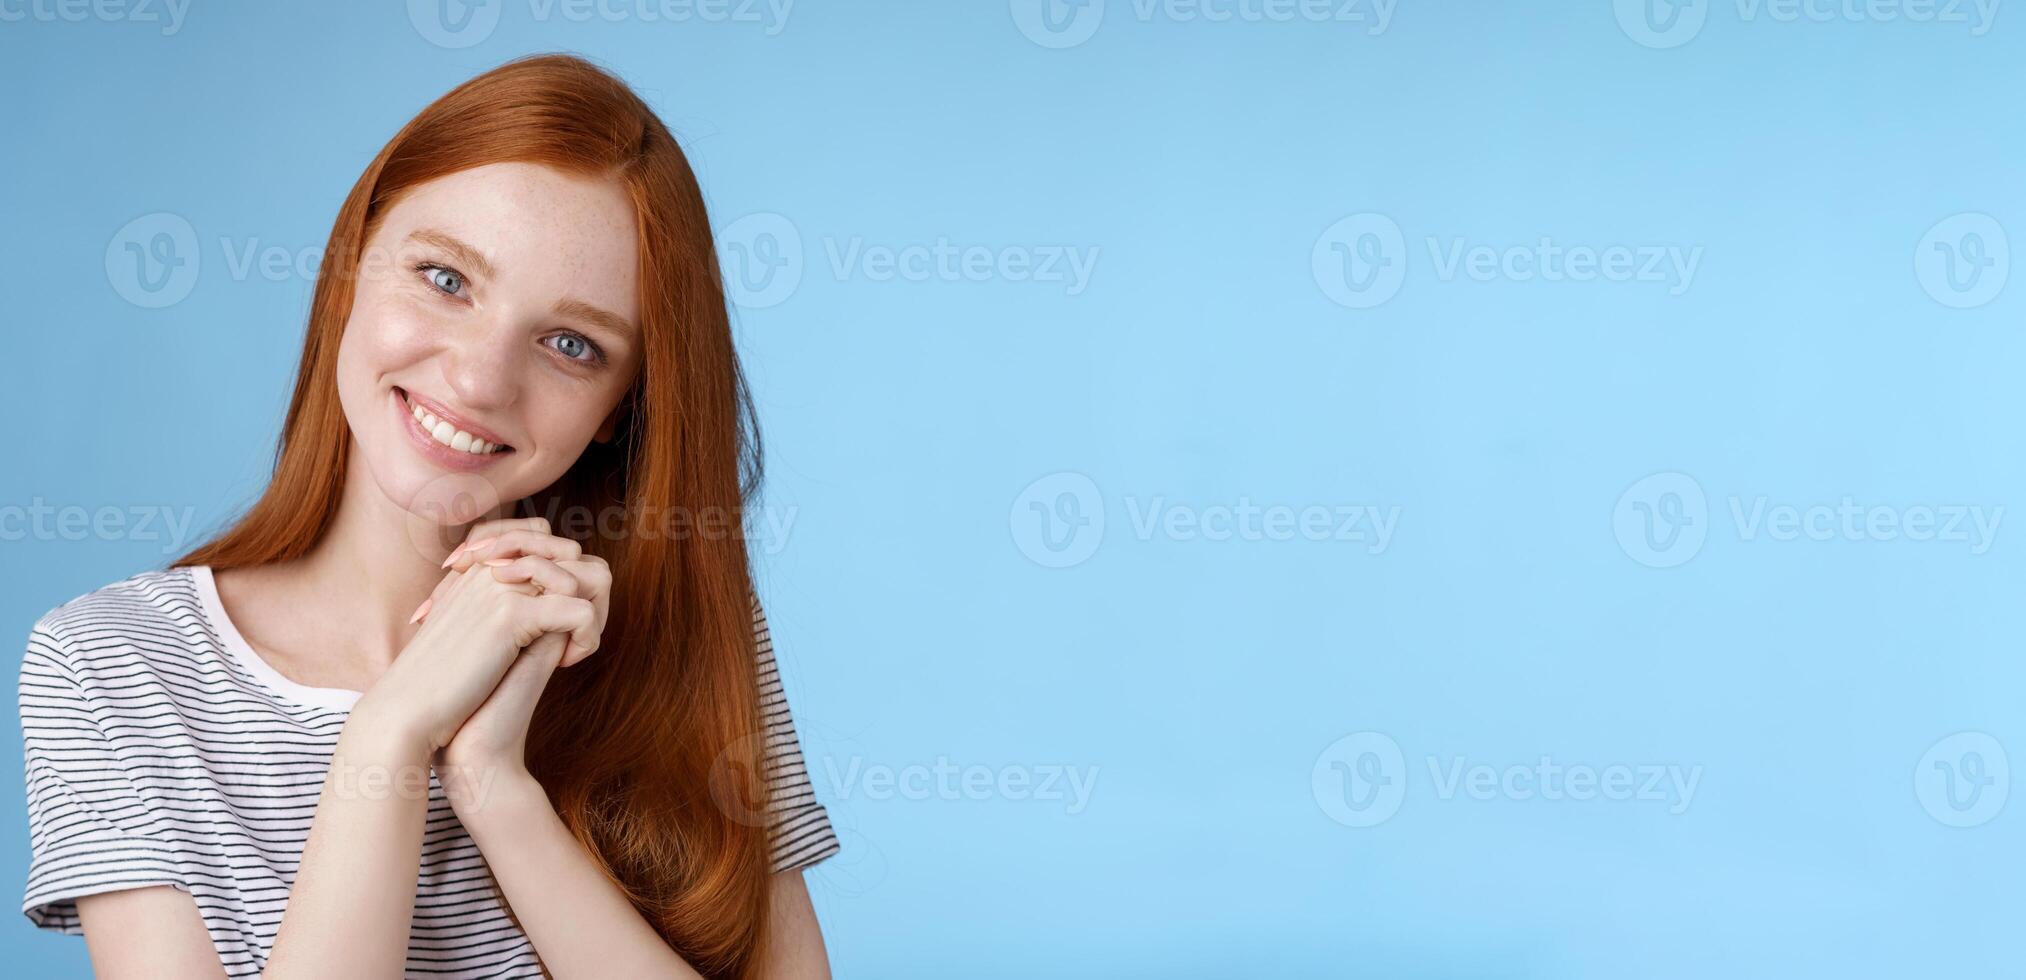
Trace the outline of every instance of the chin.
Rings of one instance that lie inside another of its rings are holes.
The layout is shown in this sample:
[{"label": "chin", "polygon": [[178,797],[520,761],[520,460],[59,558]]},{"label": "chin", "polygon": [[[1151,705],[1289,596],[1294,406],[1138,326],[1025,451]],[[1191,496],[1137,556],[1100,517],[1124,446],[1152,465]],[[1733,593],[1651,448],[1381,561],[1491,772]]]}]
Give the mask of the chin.
[{"label": "chin", "polygon": [[515,497],[497,482],[494,474],[446,472],[410,460],[390,461],[382,459],[368,464],[371,478],[384,497],[414,518],[432,525],[449,526],[464,525],[483,518]]}]

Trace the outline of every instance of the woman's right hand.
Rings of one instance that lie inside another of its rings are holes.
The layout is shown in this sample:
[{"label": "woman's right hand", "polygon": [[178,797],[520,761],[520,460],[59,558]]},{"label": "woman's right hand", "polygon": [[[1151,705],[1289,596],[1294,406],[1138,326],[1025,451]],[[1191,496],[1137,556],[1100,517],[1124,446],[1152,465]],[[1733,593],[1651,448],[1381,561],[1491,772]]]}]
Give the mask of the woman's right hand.
[{"label": "woman's right hand", "polygon": [[517,564],[532,580],[505,582],[496,577],[497,566],[474,564],[437,589],[422,626],[394,662],[354,706],[352,714],[377,726],[392,726],[402,737],[415,740],[429,753],[446,746],[464,722],[497,686],[523,648],[545,633],[570,633],[572,639],[595,647],[598,638],[592,601],[571,595],[571,574],[544,558],[522,558]]}]

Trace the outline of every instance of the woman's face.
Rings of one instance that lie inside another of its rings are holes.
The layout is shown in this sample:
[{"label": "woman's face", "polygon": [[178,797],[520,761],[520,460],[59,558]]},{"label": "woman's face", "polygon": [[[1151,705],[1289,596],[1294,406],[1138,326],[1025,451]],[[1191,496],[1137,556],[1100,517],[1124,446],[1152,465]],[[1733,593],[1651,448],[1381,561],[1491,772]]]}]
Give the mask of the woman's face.
[{"label": "woman's face", "polygon": [[636,375],[640,356],[636,237],[633,209],[620,182],[572,176],[537,164],[503,163],[469,169],[414,187],[385,212],[361,256],[354,303],[342,337],[337,368],[339,396],[355,443],[350,466],[364,466],[387,498],[408,511],[448,524],[471,519],[471,514],[444,515],[443,499],[482,486],[506,503],[545,489],[573,464],[591,439],[610,439],[617,405]]}]

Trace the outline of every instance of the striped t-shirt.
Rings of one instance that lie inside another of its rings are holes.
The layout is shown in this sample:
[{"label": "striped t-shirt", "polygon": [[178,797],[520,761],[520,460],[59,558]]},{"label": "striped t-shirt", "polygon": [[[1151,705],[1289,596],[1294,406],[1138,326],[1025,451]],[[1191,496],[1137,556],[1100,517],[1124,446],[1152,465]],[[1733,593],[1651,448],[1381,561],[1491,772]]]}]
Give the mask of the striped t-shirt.
[{"label": "striped t-shirt", "polygon": [[[46,613],[31,631],[18,683],[32,855],[22,911],[38,927],[81,934],[76,897],[150,885],[171,885],[192,895],[228,976],[257,976],[269,956],[342,726],[360,692],[303,686],[285,678],[253,651],[225,614],[209,567],[193,566],[145,572],[74,599]],[[425,977],[532,977],[541,975],[536,951],[499,901],[483,857],[455,816],[433,772],[405,973]],[[804,868],[837,852],[838,843],[825,810],[814,797],[779,677],[763,612],[754,604],[760,699],[766,723],[772,870]]]}]

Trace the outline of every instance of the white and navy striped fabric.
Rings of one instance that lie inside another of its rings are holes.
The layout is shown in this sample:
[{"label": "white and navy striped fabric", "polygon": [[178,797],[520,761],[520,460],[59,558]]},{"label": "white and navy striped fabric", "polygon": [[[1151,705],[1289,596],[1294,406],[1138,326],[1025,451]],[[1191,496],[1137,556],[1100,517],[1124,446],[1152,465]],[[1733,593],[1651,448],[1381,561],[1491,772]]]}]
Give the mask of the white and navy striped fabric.
[{"label": "white and navy striped fabric", "polygon": [[[72,600],[46,614],[31,631],[18,683],[33,856],[22,910],[37,927],[80,934],[76,897],[150,885],[171,885],[192,894],[228,975],[257,976],[271,949],[339,733],[358,692],[302,686],[284,678],[254,652],[226,617],[209,567],[197,566],[145,572]],[[541,970],[533,947],[499,902],[482,856],[457,820],[433,773],[406,973],[418,977],[536,977]],[[815,798],[779,679],[764,614],[755,602],[760,691],[766,723],[773,871],[799,870],[839,850],[828,815]]]}]

